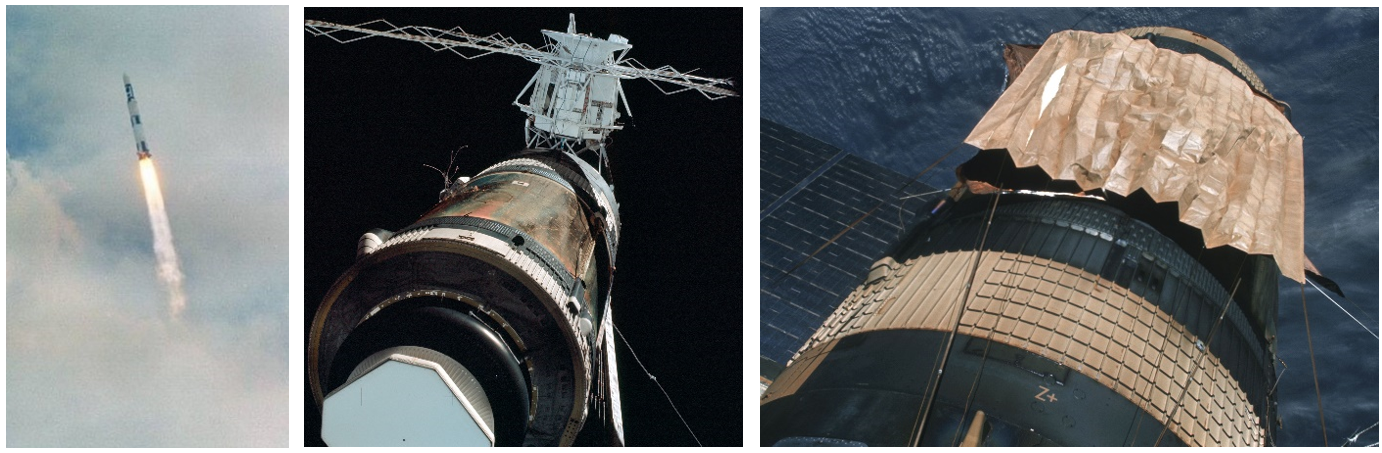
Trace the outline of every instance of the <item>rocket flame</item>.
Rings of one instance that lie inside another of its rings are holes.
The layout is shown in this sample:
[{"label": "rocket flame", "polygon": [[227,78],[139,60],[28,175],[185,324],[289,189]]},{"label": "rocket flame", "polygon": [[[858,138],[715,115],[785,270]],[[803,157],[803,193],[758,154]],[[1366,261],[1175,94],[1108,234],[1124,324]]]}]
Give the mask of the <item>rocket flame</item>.
[{"label": "rocket flame", "polygon": [[140,169],[153,233],[154,249],[158,264],[158,277],[164,282],[170,297],[170,314],[175,319],[179,316],[186,303],[182,285],[183,276],[174,247],[171,229],[166,212],[158,178],[152,159],[147,157],[139,160]]}]

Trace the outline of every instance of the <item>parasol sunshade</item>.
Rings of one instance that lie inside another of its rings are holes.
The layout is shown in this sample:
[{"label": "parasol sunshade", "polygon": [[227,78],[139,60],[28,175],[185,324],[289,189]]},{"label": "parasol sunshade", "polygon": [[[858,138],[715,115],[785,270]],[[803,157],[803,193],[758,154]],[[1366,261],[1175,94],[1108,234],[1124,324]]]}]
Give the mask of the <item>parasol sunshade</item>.
[{"label": "parasol sunshade", "polygon": [[1098,188],[1126,196],[1141,188],[1158,202],[1177,202],[1180,221],[1202,231],[1206,248],[1228,245],[1249,253],[1272,255],[1286,277],[1303,283],[1308,262],[1303,255],[1303,183],[1302,138],[1274,103],[1260,96],[1233,73],[1199,55],[1178,53],[1123,34],[1064,31],[1051,36],[964,141],[981,149],[1006,149],[1018,167],[1040,166],[1051,178],[1074,181],[1087,191]]}]

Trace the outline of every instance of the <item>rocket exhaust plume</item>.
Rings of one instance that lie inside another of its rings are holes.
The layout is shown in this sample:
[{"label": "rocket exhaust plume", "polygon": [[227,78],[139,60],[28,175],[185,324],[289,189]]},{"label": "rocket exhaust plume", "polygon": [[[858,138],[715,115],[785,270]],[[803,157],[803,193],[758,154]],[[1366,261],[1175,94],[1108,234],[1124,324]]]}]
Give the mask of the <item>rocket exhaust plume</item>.
[{"label": "rocket exhaust plume", "polygon": [[123,76],[131,125],[134,132],[137,154],[153,235],[154,249],[158,265],[158,275],[165,285],[170,297],[169,312],[172,319],[177,319],[186,303],[182,287],[183,278],[175,250],[170,226],[164,204],[159,181],[143,131],[137,101],[128,75]]},{"label": "rocket exhaust plume", "polygon": [[158,177],[151,156],[139,160],[140,169],[153,235],[153,243],[158,265],[158,277],[165,285],[170,297],[169,306],[171,316],[176,320],[186,303],[182,285],[183,277],[173,243],[172,233],[165,208]]}]

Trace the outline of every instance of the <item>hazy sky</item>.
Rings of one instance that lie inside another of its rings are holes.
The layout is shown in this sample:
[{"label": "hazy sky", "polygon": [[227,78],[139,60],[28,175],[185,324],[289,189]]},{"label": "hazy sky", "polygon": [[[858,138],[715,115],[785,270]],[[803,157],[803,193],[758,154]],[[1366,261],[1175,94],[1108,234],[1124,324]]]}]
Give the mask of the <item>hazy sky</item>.
[{"label": "hazy sky", "polygon": [[[6,8],[7,44],[7,294],[7,446],[287,446],[288,147],[288,12],[286,7],[187,8],[183,7],[11,7]],[[139,101],[147,139],[160,173],[167,208],[184,275],[188,304],[180,322],[167,321],[167,296],[156,276],[149,221],[142,192],[120,74],[128,73]]]}]

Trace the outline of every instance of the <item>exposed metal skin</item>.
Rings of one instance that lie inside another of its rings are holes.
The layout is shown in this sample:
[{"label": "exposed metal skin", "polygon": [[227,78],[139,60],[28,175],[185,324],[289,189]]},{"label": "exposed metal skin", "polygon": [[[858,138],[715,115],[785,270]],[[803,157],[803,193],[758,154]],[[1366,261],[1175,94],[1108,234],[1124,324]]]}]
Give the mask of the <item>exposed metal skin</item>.
[{"label": "exposed metal skin", "polygon": [[[496,445],[571,445],[585,421],[590,399],[601,381],[611,380],[602,366],[609,338],[604,331],[618,230],[617,206],[607,185],[588,164],[565,153],[530,149],[444,191],[442,201],[412,225],[393,233],[374,229],[361,238],[358,262],[335,283],[318,310],[310,333],[308,354],[309,382],[317,402],[340,385],[360,360],[384,347],[410,344],[438,350],[476,372],[495,409]],[[486,379],[507,374],[504,363],[513,363],[516,377]],[[527,391],[504,396],[515,382]],[[521,403],[520,414],[503,412]],[[488,365],[494,372],[475,371]]]},{"label": "exposed metal skin", "polygon": [[459,195],[439,204],[421,218],[425,220],[465,217],[490,220],[528,233],[528,237],[552,253],[567,274],[578,276],[586,263],[580,261],[590,255],[587,250],[594,242],[585,218],[572,190],[555,180],[518,171],[499,171],[480,175],[470,181]]}]

